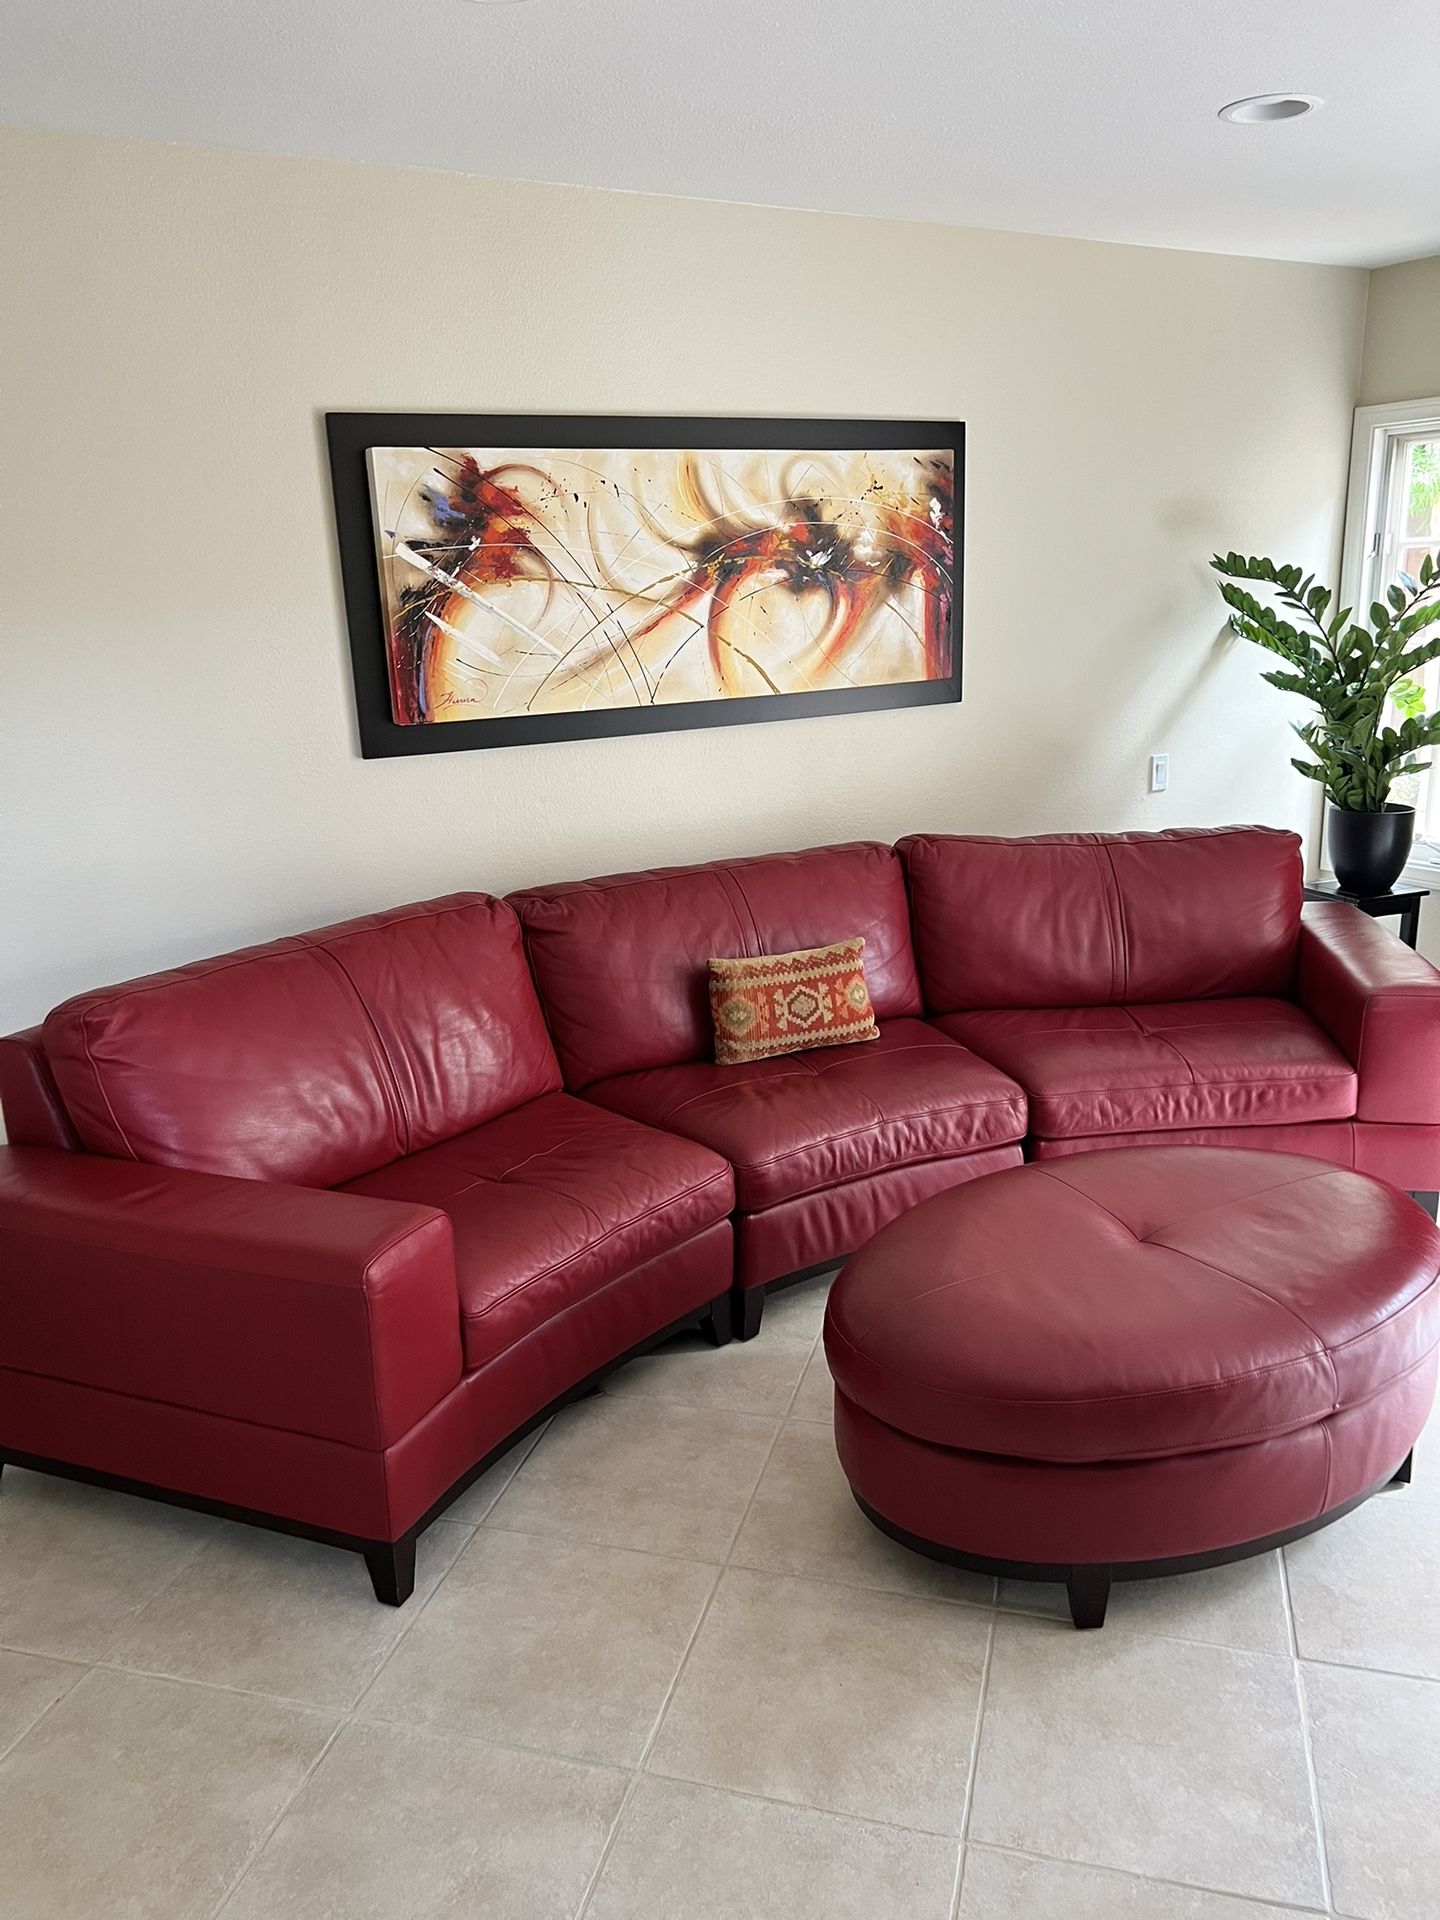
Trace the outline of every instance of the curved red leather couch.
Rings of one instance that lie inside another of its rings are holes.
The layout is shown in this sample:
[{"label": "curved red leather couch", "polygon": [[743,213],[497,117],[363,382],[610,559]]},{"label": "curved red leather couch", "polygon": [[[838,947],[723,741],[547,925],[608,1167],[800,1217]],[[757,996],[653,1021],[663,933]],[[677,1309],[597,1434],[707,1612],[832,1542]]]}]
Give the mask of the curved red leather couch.
[{"label": "curved red leather couch", "polygon": [[[732,1165],[736,1183],[737,1287],[753,1333],[765,1284],[828,1264],[927,1194],[1020,1161],[1027,1116],[1024,1091],[1011,1076],[926,1021],[902,864],[887,846],[856,845],[610,877],[513,895],[566,1085],[590,1101],[708,1147]],[[865,939],[864,967],[880,1034],[878,1042],[802,1053],[730,1068],[714,1065],[707,985],[708,958],[790,952],[858,935]]]},{"label": "curved red leather couch", "polygon": [[[416,1532],[512,1439],[639,1347],[698,1316],[716,1340],[756,1332],[766,1285],[840,1260],[920,1200],[1007,1167],[1133,1141],[1264,1146],[1377,1172],[1410,1191],[1440,1190],[1440,975],[1355,908],[1301,906],[1300,844],[1292,833],[1241,828],[1012,841],[934,836],[806,850],[409,906],[83,995],[0,1044],[0,1097],[11,1146],[0,1151],[0,1457],[116,1482],[365,1549],[380,1590],[404,1597]],[[880,1039],[727,1069],[713,1065],[705,962],[833,943],[860,934]]]},{"label": "curved red leather couch", "polygon": [[1232,1150],[1163,1147],[1097,1152],[1026,1167],[931,1200],[888,1227],[843,1269],[828,1299],[824,1343],[836,1386],[835,1431],[842,1464],[866,1512],[907,1543],[962,1565],[1031,1578],[1066,1578],[1080,1624],[1099,1624],[1107,1581],[1239,1557],[1321,1525],[1394,1476],[1423,1428],[1434,1398],[1440,1319],[1440,1232],[1407,1197],[1371,1178],[1298,1157]]}]

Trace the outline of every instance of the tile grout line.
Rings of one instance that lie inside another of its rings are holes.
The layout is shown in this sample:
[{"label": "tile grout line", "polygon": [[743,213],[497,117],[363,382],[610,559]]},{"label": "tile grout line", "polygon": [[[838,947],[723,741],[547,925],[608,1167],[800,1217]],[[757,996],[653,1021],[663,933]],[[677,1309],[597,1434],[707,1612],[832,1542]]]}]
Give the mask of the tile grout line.
[{"label": "tile grout line", "polygon": [[[359,1693],[349,1707],[337,1703],[272,1692],[262,1688],[188,1674],[173,1673],[160,1668],[131,1664],[104,1655],[89,1664],[89,1669],[118,1676],[154,1680],[261,1701],[319,1714],[352,1718],[382,1670],[446,1580],[477,1533],[479,1527],[442,1520],[434,1524],[466,1535],[464,1542],[430,1594],[426,1595],[412,1615],[404,1616],[402,1610],[394,1610],[404,1618],[391,1645],[382,1650],[376,1668],[361,1682]],[[341,1551],[327,1548],[327,1552]]]},{"label": "tile grout line", "polygon": [[[762,1408],[717,1405],[714,1401],[689,1400],[663,1391],[612,1392],[608,1382],[601,1385],[600,1392],[617,1402],[633,1401],[678,1407],[701,1413],[728,1413],[762,1419],[805,1418],[793,1415],[792,1410],[810,1364],[823,1338],[823,1322],[804,1348],[804,1362],[795,1386],[779,1412]],[[666,1348],[662,1345],[639,1358],[650,1359],[665,1356]],[[732,1345],[746,1348],[753,1343],[734,1341]],[[807,1424],[829,1424],[829,1421],[811,1420]],[[620,1368],[617,1377],[623,1378],[628,1369]],[[697,1349],[694,1357],[703,1358],[703,1351]]]},{"label": "tile grout line", "polygon": [[[942,1593],[919,1593],[903,1587],[880,1587],[835,1573],[768,1568],[732,1558],[739,1541],[739,1528],[726,1561],[706,1560],[693,1554],[665,1553],[655,1549],[591,1541],[581,1543],[603,1551],[658,1559],[664,1562],[725,1570],[731,1567],[780,1579],[800,1579],[843,1588],[848,1591],[900,1598],[915,1598],[954,1608],[972,1608],[988,1613],[994,1611],[994,1601]],[[488,1537],[501,1534],[533,1540],[563,1542],[569,1537],[564,1534],[538,1531],[520,1526],[487,1523],[484,1530]],[[776,1447],[791,1422],[786,1419],[776,1437]]]},{"label": "tile grout line", "polygon": [[215,1530],[204,1532],[194,1549],[161,1585],[140,1604],[130,1609],[123,1623],[91,1664],[95,1666],[101,1665],[126,1634],[151,1607],[164,1598],[224,1535],[221,1529],[233,1523],[222,1521],[215,1527],[215,1516],[207,1516]]},{"label": "tile grout line", "polygon": [[750,1787],[724,1786],[683,1774],[647,1770],[644,1777],[664,1785],[691,1788],[719,1799],[738,1799],[792,1814],[812,1815],[823,1821],[854,1825],[886,1834],[899,1834],[923,1840],[955,1844],[958,1836],[952,1831],[941,1831],[933,1827],[924,1827],[801,1800],[783,1799]]},{"label": "tile grout line", "polygon": [[1419,1673],[1409,1670],[1379,1666],[1359,1665],[1353,1662],[1344,1662],[1313,1656],[1299,1655],[1298,1660],[1301,1667],[1322,1668],[1354,1673],[1369,1674],[1415,1682],[1427,1686],[1440,1686],[1440,1675]]},{"label": "tile grout line", "polygon": [[[1243,1644],[1235,1640],[1196,1639],[1192,1636],[1147,1626],[1129,1624],[1112,1616],[1104,1630],[1134,1639],[1157,1640],[1176,1645],[1283,1660],[1298,1660],[1300,1667],[1316,1667],[1362,1674],[1371,1674],[1411,1681],[1430,1686],[1440,1686],[1440,1674],[1424,1674],[1411,1669],[1388,1667],[1295,1653],[1292,1633],[1290,1646],[1281,1649]],[[1051,1624],[1064,1624],[1062,1616],[1037,1609],[1025,1609],[1010,1603],[999,1602],[997,1609],[1001,1616]]]},{"label": "tile grout line", "polygon": [[478,1535],[481,1528],[477,1525],[470,1530],[468,1538],[418,1607],[414,1608],[408,1621],[404,1624],[363,1686],[346,1714],[347,1723],[357,1717],[364,1702],[373,1691],[379,1679],[435,1600]]},{"label": "tile grout line", "polygon": [[574,1920],[582,1920],[613,1851],[625,1813],[644,1773],[645,1766],[673,1697],[685,1670],[691,1651],[707,1620],[724,1572],[723,1566],[716,1569],[711,1588],[647,1735],[593,1869],[574,1911]]},{"label": "tile grout line", "polygon": [[[606,1385],[599,1391],[616,1402],[675,1407],[700,1413],[726,1413],[755,1418],[806,1418],[789,1412],[822,1337],[818,1332],[804,1351],[804,1362],[797,1385],[786,1402],[784,1412],[752,1406],[730,1406],[710,1400],[686,1399],[676,1393],[658,1390],[614,1392]],[[808,1424],[829,1424],[823,1421],[811,1419]],[[643,1357],[652,1358],[657,1356],[653,1353]],[[662,1347],[657,1353],[665,1354]]]},{"label": "tile grout line", "polygon": [[[970,1762],[967,1776],[956,1864],[949,1911],[951,1920],[958,1920],[963,1893],[970,1824],[973,1810],[984,1718],[993,1661],[996,1634],[1000,1618],[998,1608],[992,1606],[977,1704]],[[998,1599],[999,1584],[997,1579],[993,1587]]]},{"label": "tile grout line", "polygon": [[659,1708],[587,1885],[574,1911],[573,1920],[583,1920],[614,1849],[624,1815],[646,1769],[666,1717],[730,1565],[732,1554],[784,1429],[815,1348],[821,1336],[818,1332],[785,1408],[776,1421],[774,1434],[730,1541],[724,1561],[717,1568],[712,1586]]},{"label": "tile grout line", "polygon": [[733,1556],[745,1523],[758,1495],[759,1489],[790,1418],[792,1410],[801,1390],[808,1367],[823,1337],[823,1324],[813,1340],[809,1353],[783,1410],[778,1417],[771,1443],[731,1538],[722,1567],[722,1573],[729,1570],[733,1563]]},{"label": "tile grout line", "polygon": [[[488,1524],[500,1502],[522,1470],[536,1452],[544,1438],[549,1434],[556,1416],[552,1416],[529,1437],[528,1443],[520,1443],[510,1452],[516,1455],[503,1482],[493,1494],[480,1517],[473,1521],[455,1523],[469,1526],[476,1532]],[[511,1462],[509,1453],[496,1466]]]},{"label": "tile grout line", "polygon": [[82,1682],[87,1675],[95,1670],[94,1666],[71,1661],[63,1664],[80,1666],[80,1671],[58,1698],[47,1704],[36,1717],[12,1740],[0,1749],[0,1768],[19,1747]]},{"label": "tile grout line", "polygon": [[[356,1720],[361,1703],[373,1688],[381,1673],[439,1592],[479,1529],[470,1526],[465,1541],[421,1604],[401,1626],[393,1641],[349,1708],[340,1713],[330,1734],[312,1763],[251,1852],[215,1907],[210,1910],[209,1920],[218,1920],[262,1857],[278,1830],[297,1803],[342,1735]],[[198,1682],[183,1682],[182,1684],[207,1684]]]},{"label": "tile grout line", "polygon": [[1012,1844],[974,1842],[971,1850],[999,1854],[1104,1876],[1114,1876],[1142,1886],[1170,1888],[1191,1895],[1206,1895],[1241,1904],[1263,1908],[1267,1913],[1278,1911],[1306,1916],[1311,1920],[1334,1920],[1334,1909],[1308,1906],[1281,1898],[1268,1898],[1192,1881],[1181,1881],[1120,1866],[1053,1855]]},{"label": "tile grout line", "polygon": [[1293,1681],[1297,1702],[1323,1895],[1327,1912],[1333,1913],[1335,1908],[1329,1863],[1324,1816],[1315,1761],[1308,1704],[1304,1682],[1286,1553],[1281,1547],[1279,1559],[1287,1623],[1290,1637]]},{"label": "tile grout line", "polygon": [[612,1774],[628,1774],[633,1770],[629,1763],[616,1760],[598,1760],[591,1756],[533,1744],[511,1737],[488,1732],[477,1732],[450,1724],[391,1719],[377,1713],[364,1714],[357,1710],[347,1723],[359,1728],[401,1734],[412,1734],[423,1740],[443,1744],[449,1742],[543,1760],[563,1768],[573,1768]]},{"label": "tile grout line", "polygon": [[[1146,1625],[1137,1625],[1111,1614],[1107,1620],[1105,1631],[1121,1638],[1156,1640],[1177,1646],[1207,1648],[1212,1650],[1282,1660],[1292,1659],[1291,1649],[1249,1645],[1236,1640],[1203,1639]],[[995,1609],[1003,1617],[1059,1626],[1070,1624],[1067,1616],[1035,1608],[1028,1609],[998,1600]]]},{"label": "tile grout line", "polygon": [[294,1792],[288,1797],[268,1827],[252,1848],[240,1870],[210,1912],[209,1920],[217,1920],[260,1859],[277,1831],[350,1722],[348,1716],[338,1720],[309,1767],[305,1770]]}]

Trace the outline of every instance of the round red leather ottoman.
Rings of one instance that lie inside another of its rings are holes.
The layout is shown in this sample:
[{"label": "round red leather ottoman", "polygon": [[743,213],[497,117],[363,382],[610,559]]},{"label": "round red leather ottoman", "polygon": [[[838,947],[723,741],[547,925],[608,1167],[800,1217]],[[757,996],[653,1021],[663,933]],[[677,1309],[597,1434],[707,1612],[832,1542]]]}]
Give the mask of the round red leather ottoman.
[{"label": "round red leather ottoman", "polygon": [[1173,1146],[1095,1151],[998,1172],[927,1200],[880,1232],[838,1275],[827,1303],[824,1342],[834,1384],[837,1452],[861,1507],[886,1532],[936,1559],[1012,1577],[1066,1581],[1076,1625],[1102,1625],[1111,1581],[1192,1570],[1265,1550],[1327,1523],[1393,1479],[1409,1479],[1409,1454],[1433,1404],[1440,1319],[1440,1233],[1413,1200],[1374,1179],[1308,1159],[1265,1152]]}]

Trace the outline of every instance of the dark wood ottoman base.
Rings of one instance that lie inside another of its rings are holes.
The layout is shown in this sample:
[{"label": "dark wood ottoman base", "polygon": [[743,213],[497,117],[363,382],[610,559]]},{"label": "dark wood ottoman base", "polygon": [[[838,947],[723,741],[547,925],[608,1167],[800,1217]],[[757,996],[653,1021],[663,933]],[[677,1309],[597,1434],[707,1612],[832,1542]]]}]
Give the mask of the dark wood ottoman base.
[{"label": "dark wood ottoman base", "polygon": [[1367,1489],[1309,1521],[1257,1539],[1203,1553],[1143,1561],[1054,1565],[994,1559],[951,1548],[907,1532],[870,1507],[858,1493],[854,1495],[861,1512],[882,1532],[910,1550],[956,1568],[992,1577],[1065,1585],[1071,1620],[1078,1630],[1104,1626],[1112,1584],[1196,1572],[1241,1561],[1290,1544],[1340,1519],[1387,1486],[1410,1484],[1413,1453],[1394,1472]]}]

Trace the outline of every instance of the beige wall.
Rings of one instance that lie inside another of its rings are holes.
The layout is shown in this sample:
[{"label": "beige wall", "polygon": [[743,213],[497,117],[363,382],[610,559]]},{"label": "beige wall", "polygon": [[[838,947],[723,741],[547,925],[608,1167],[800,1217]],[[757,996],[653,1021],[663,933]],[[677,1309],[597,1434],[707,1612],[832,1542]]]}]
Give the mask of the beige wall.
[{"label": "beige wall", "polygon": [[1359,399],[1360,405],[1440,396],[1440,256],[1380,269],[1371,275]]},{"label": "beige wall", "polygon": [[[4,384],[0,589],[4,607],[0,1026],[36,1018],[69,991],[243,941],[457,886],[496,888],[609,868],[927,827],[1015,832],[1255,819],[1310,827],[1313,792],[1288,769],[1287,702],[1258,681],[1259,660],[1223,632],[1206,556],[1234,544],[1333,570],[1367,277],[1350,271],[48,135],[0,136],[0,363]],[[319,416],[326,407],[960,416],[970,424],[965,699],[960,707],[368,763],[356,751]],[[1146,758],[1171,753],[1172,792],[1146,796]]]},{"label": "beige wall", "polygon": [[[1358,404],[1424,399],[1440,395],[1440,256],[1379,269],[1371,274]],[[1432,895],[1421,910],[1420,949],[1433,963],[1440,964],[1440,896]]]}]

